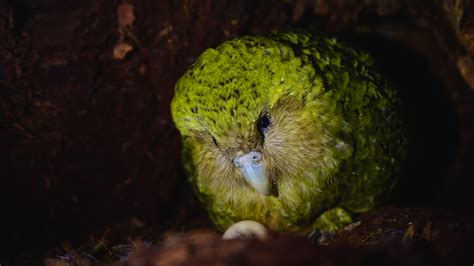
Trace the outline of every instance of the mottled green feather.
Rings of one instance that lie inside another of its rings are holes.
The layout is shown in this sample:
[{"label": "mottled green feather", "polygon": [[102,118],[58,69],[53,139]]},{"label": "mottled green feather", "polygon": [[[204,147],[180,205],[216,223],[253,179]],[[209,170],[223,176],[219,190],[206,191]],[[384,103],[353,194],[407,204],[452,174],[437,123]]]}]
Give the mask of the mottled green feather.
[{"label": "mottled green feather", "polygon": [[[185,167],[191,183],[214,223],[222,230],[241,220],[255,220],[276,230],[301,232],[324,227],[317,219],[323,213],[337,207],[352,212],[368,211],[381,201],[395,185],[406,145],[402,126],[398,112],[398,97],[382,78],[371,70],[372,60],[368,55],[354,50],[332,38],[304,33],[275,33],[265,36],[241,37],[224,43],[214,49],[207,49],[177,82],[171,108],[173,119],[182,136]],[[250,151],[261,151],[275,189],[274,195],[266,196],[255,191],[249,186],[233,163],[234,158]],[[258,130],[257,122],[264,113],[271,117],[272,125],[264,135]],[[328,212],[327,217],[334,217],[339,211]]]}]

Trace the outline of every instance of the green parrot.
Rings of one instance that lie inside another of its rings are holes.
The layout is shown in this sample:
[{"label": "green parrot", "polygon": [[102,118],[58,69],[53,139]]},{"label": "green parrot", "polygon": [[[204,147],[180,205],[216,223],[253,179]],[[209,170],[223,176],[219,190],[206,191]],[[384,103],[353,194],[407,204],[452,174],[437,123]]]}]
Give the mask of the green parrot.
[{"label": "green parrot", "polygon": [[385,198],[396,184],[406,147],[404,129],[399,110],[399,98],[395,90],[371,69],[373,61],[369,55],[356,51],[333,38],[302,32],[286,32],[257,36],[244,36],[225,42],[216,48],[206,50],[177,82],[171,108],[173,120],[182,137],[184,166],[191,184],[215,225],[223,231],[239,221],[248,220],[255,221],[277,231],[295,232],[334,231],[351,222],[351,215],[372,209]]}]

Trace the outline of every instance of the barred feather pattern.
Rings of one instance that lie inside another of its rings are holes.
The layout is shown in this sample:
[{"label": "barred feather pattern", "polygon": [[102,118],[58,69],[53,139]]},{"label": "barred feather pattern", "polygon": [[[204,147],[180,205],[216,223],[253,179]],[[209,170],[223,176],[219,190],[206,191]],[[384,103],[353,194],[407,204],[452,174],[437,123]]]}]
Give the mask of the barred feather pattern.
[{"label": "barred feather pattern", "polygon": [[[375,207],[393,189],[399,174],[400,163],[404,156],[406,144],[403,126],[399,113],[399,100],[395,91],[376,73],[371,70],[372,60],[367,54],[356,51],[333,38],[301,32],[271,33],[265,36],[247,36],[228,41],[213,49],[207,49],[177,82],[171,108],[173,119],[182,136],[183,144],[183,159],[188,178],[216,226],[222,230],[241,220],[255,220],[275,230],[302,232],[310,230],[316,218],[327,210],[340,207],[352,212],[363,212]],[[274,187],[274,193],[268,197],[251,189],[233,163],[233,159],[250,151],[260,151]],[[271,118],[271,125],[266,133],[259,132],[258,121],[264,114]]]}]

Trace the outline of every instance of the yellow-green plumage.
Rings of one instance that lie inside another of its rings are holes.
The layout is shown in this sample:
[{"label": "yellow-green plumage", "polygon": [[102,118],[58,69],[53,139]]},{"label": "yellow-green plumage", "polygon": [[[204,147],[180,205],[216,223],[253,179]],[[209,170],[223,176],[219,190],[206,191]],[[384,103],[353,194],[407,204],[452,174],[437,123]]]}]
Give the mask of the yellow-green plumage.
[{"label": "yellow-green plumage", "polygon": [[[214,223],[222,230],[241,220],[255,220],[273,229],[283,231],[306,231],[324,227],[328,225],[318,216],[337,207],[324,218],[333,217],[342,210],[362,212],[373,208],[395,185],[405,147],[402,127],[397,109],[398,99],[396,94],[379,75],[371,72],[372,60],[368,55],[355,51],[332,38],[301,33],[276,33],[265,36],[242,37],[226,42],[214,49],[207,49],[178,81],[171,107],[173,119],[182,136],[184,164],[191,183]],[[272,194],[267,196],[255,191],[245,180],[233,161],[236,157],[252,151],[260,152],[272,184]],[[258,127],[263,115],[271,118],[271,125],[263,131]],[[343,212],[339,221],[331,218],[336,227],[350,220]]]}]

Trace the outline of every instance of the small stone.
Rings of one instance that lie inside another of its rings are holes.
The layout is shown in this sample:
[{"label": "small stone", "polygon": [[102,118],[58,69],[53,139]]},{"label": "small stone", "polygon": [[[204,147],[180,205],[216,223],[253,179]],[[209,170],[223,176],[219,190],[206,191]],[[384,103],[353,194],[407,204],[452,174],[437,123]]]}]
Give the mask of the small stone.
[{"label": "small stone", "polygon": [[258,239],[262,240],[268,238],[268,232],[266,228],[261,224],[255,221],[248,220],[244,220],[236,223],[229,227],[224,234],[222,239],[226,240],[235,239]]},{"label": "small stone", "polygon": [[124,58],[129,52],[133,50],[133,47],[129,44],[122,42],[116,45],[113,50],[113,58],[116,59],[120,60]]}]

